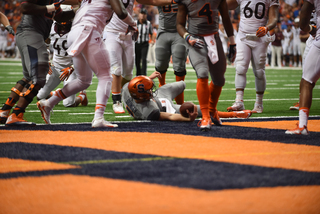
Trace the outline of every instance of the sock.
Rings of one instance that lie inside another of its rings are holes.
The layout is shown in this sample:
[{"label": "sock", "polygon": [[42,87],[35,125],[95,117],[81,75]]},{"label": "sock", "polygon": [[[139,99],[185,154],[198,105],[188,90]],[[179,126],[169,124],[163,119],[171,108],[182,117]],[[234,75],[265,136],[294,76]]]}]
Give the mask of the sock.
[{"label": "sock", "polygon": [[[178,95],[175,99],[176,103],[180,105],[182,105],[184,102],[184,92],[182,92],[182,93]],[[176,80],[177,82],[182,81],[184,81],[185,77],[186,76],[176,76]]]},{"label": "sock", "polygon": [[7,110],[12,109],[15,104],[17,101],[10,97],[9,96],[1,110]]},{"label": "sock", "polygon": [[78,94],[80,95],[76,96],[80,98],[80,102],[82,102],[84,100],[85,96],[84,94]]},{"label": "sock", "polygon": [[263,103],[263,98],[264,94],[256,94],[256,102],[255,103],[259,105],[262,105]]},{"label": "sock", "polygon": [[308,118],[309,114],[309,108],[305,107],[300,107],[299,110],[299,128],[303,128],[305,126],[307,127]]},{"label": "sock", "polygon": [[208,83],[208,78],[202,79],[203,78],[197,80],[197,82],[196,89],[199,102],[200,107],[202,114],[202,118],[206,119],[210,118],[209,111],[209,97],[210,95]]},{"label": "sock", "polygon": [[104,116],[104,112],[105,112],[106,105],[100,104],[96,104],[95,111],[94,119],[96,119]]},{"label": "sock", "polygon": [[209,99],[209,110],[211,113],[215,113],[218,101],[221,94],[222,88],[222,86],[220,86],[214,85],[212,81],[211,80],[209,87],[210,94]]},{"label": "sock", "polygon": [[161,74],[162,78],[159,78],[159,87],[163,86],[164,85],[165,85],[166,72]]},{"label": "sock", "polygon": [[52,108],[62,100],[66,98],[66,97],[62,91],[63,90],[59,89],[55,91],[54,95],[47,100],[47,105],[51,108]]},{"label": "sock", "polygon": [[112,96],[113,104],[116,104],[117,101],[121,102],[121,92],[112,92]]},{"label": "sock", "polygon": [[237,112],[222,112],[218,111],[218,116],[221,118],[232,118],[236,117]]},{"label": "sock", "polygon": [[13,110],[12,114],[13,113],[17,115],[17,117],[20,113],[24,113],[25,112],[25,108],[22,108],[18,106],[16,106]]},{"label": "sock", "polygon": [[236,91],[236,102],[241,102],[239,101],[243,102],[244,91],[240,90]]}]

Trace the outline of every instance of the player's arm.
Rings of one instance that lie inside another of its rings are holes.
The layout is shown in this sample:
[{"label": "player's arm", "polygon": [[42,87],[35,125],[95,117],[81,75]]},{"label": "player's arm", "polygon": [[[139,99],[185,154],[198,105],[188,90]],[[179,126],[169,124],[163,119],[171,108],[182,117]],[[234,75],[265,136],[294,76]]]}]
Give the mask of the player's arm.
[{"label": "player's arm", "polygon": [[10,24],[10,23],[8,19],[5,15],[5,13],[4,15],[1,11],[0,13],[0,23],[4,25],[5,26],[11,25]]},{"label": "player's arm", "polygon": [[268,20],[268,24],[266,26],[269,31],[275,28],[277,24],[279,13],[279,7],[276,5],[274,5],[269,8],[268,17],[269,17]]},{"label": "player's arm", "polygon": [[227,4],[229,10],[234,10],[239,6],[237,0],[226,0]]},{"label": "player's arm", "polygon": [[177,3],[178,0],[177,1],[171,0],[137,0],[138,3],[146,5],[162,6],[169,5],[175,3]]},{"label": "player's arm", "polygon": [[304,2],[301,9],[300,14],[300,29],[305,32],[309,32],[312,36],[316,31],[316,27],[311,26],[309,23],[311,18],[311,14],[313,9],[313,5],[309,2],[308,1],[304,1]]},{"label": "player's arm", "polygon": [[195,120],[197,116],[197,112],[194,112],[190,114],[196,115],[188,118],[184,117],[180,114],[175,114],[164,112],[160,112],[160,116],[158,120],[161,121],[176,121],[187,122],[191,122]]},{"label": "player's arm", "polygon": [[[135,26],[136,26],[136,24],[136,23],[133,18],[132,18],[130,14],[129,15],[123,4],[120,0],[110,0],[110,3],[112,8],[119,18],[124,22],[130,26]],[[135,27],[135,31],[136,29],[136,27]]]},{"label": "player's arm", "polygon": [[179,4],[178,7],[178,11],[176,21],[176,25],[177,31],[181,37],[185,37],[184,36],[187,32],[186,27],[185,29],[186,23],[187,9],[185,5],[181,4]]}]

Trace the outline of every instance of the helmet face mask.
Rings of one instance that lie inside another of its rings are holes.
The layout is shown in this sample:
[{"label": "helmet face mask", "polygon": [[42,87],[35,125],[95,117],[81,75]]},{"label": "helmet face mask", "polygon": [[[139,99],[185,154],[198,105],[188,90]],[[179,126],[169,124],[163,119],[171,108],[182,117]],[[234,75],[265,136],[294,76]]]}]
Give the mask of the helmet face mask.
[{"label": "helmet face mask", "polygon": [[72,24],[72,22],[70,21],[66,21],[68,22],[64,22],[58,23],[60,22],[55,22],[55,26],[54,28],[55,32],[59,34],[61,36],[67,34],[69,32],[70,32]]},{"label": "helmet face mask", "polygon": [[154,83],[149,77],[145,76],[137,76],[130,81],[128,87],[130,94],[132,98],[138,101],[147,101],[153,98],[154,94],[155,85]]}]

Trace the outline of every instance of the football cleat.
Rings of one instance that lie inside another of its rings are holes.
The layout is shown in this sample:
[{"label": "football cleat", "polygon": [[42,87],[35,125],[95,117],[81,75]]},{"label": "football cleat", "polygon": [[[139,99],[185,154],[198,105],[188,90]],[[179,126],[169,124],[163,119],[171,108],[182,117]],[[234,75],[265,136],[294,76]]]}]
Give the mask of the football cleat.
[{"label": "football cleat", "polygon": [[117,100],[115,104],[113,104],[113,111],[117,114],[121,114],[125,113],[123,106],[124,105],[120,102],[118,101]]},{"label": "football cleat", "polygon": [[295,106],[292,106],[288,109],[293,110],[299,110],[299,102],[298,102],[293,105]]},{"label": "football cleat", "polygon": [[50,116],[52,109],[48,106],[44,105],[46,104],[46,100],[41,100],[37,102],[37,106],[38,108],[41,112],[42,117],[46,124],[51,124],[50,117]]},{"label": "football cleat", "polygon": [[284,133],[287,134],[303,135],[309,135],[309,132],[306,126],[305,126],[301,128],[299,128],[299,124],[297,122],[297,127],[294,129],[288,130]]},{"label": "football cleat", "polygon": [[87,106],[88,105],[88,101],[87,94],[85,90],[82,91],[78,94],[80,95],[84,95],[84,99],[81,101],[81,105],[83,106]]},{"label": "football cleat", "polygon": [[255,104],[254,109],[253,108],[252,113],[262,113],[263,111],[263,105],[261,104],[262,105]]},{"label": "football cleat", "polygon": [[250,110],[245,110],[241,111],[234,112],[236,113],[236,117],[238,118],[242,118],[246,119],[250,117],[252,115],[252,111]]},{"label": "football cleat", "polygon": [[11,109],[7,109],[9,110],[0,110],[0,124],[5,124],[10,114]]},{"label": "football cleat", "polygon": [[36,124],[32,122],[27,122],[27,121],[23,119],[23,115],[25,114],[21,113],[18,115],[17,115],[14,113],[12,113],[8,118],[6,122],[5,126],[36,126]]},{"label": "football cleat", "polygon": [[210,113],[210,115],[212,123],[213,124],[217,126],[221,126],[222,124],[222,123],[218,114],[218,111],[215,111],[215,113]]},{"label": "football cleat", "polygon": [[115,128],[119,126],[117,124],[113,124],[109,122],[104,120],[104,117],[100,117],[95,119],[92,121],[92,126],[93,128],[106,127]]},{"label": "football cleat", "polygon": [[233,103],[233,105],[227,108],[228,113],[229,112],[234,111],[240,111],[245,110],[244,104],[243,101],[235,101],[237,102]]},{"label": "football cleat", "polygon": [[200,130],[203,131],[207,131],[211,129],[211,125],[212,123],[211,119],[206,119],[204,118],[198,122],[198,127],[200,127]]}]

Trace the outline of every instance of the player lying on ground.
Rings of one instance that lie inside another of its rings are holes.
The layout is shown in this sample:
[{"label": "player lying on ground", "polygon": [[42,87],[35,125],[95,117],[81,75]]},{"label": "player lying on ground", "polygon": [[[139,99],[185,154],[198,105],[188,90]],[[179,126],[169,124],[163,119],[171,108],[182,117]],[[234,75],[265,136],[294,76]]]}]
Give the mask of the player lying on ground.
[{"label": "player lying on ground", "polygon": [[[185,82],[183,81],[166,84],[155,91],[153,91],[155,88],[155,83],[151,80],[157,77],[161,79],[161,75],[159,72],[155,72],[148,77],[146,76],[139,76],[134,78],[122,88],[123,101],[129,114],[134,118],[138,120],[156,120],[163,121],[161,120],[180,121],[194,121],[198,117],[202,117],[201,111],[199,106],[194,105],[194,112],[188,112],[189,117],[185,117],[181,115],[179,110],[181,105],[174,104],[172,101],[176,96],[183,92],[186,86]],[[219,117],[224,118],[230,118],[234,117],[243,118],[248,118],[252,115],[250,110],[244,110],[246,111],[232,112],[219,112]]]}]

